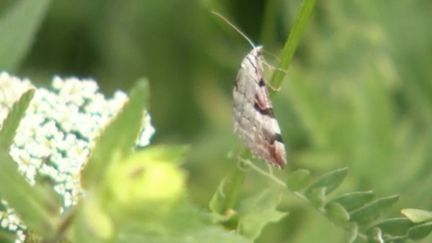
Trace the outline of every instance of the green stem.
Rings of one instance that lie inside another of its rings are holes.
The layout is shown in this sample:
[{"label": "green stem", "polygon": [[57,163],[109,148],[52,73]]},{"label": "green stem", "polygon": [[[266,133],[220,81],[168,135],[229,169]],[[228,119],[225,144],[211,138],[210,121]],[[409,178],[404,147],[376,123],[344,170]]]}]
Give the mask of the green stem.
[{"label": "green stem", "polygon": [[287,187],[285,183],[281,180],[273,175],[263,170],[257,166],[249,160],[245,159],[242,159],[242,163],[243,162],[248,166],[254,170],[258,173],[270,179],[279,185],[283,187]]},{"label": "green stem", "polygon": [[[280,65],[277,67],[282,70],[287,70],[300,40],[303,34],[306,25],[314,8],[316,0],[304,0],[300,11],[298,17],[297,17],[282,51]],[[286,72],[282,71],[275,71],[272,77],[270,82],[271,86],[275,88],[276,90],[279,89],[286,74]]]},{"label": "green stem", "polygon": [[272,45],[274,41],[274,37],[276,32],[275,18],[276,8],[276,1],[274,0],[267,0],[266,3],[263,23],[261,31],[261,43],[268,47]]},{"label": "green stem", "polygon": [[221,213],[225,213],[228,210],[234,208],[235,204],[236,204],[241,187],[244,181],[245,175],[244,170],[243,172],[240,168],[236,167],[235,171],[234,171],[230,181],[233,185],[229,187],[231,189],[230,190],[226,192],[226,199]]}]

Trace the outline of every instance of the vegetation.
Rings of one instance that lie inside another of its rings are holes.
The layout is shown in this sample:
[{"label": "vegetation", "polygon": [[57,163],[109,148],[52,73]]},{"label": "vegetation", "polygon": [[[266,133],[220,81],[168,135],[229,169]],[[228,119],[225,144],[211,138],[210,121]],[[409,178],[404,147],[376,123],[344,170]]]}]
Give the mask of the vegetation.
[{"label": "vegetation", "polygon": [[[53,242],[418,242],[430,242],[432,226],[432,91],[430,66],[432,49],[431,4],[426,0],[385,2],[372,0],[357,1],[269,0],[263,3],[244,1],[86,1],[79,3],[63,0],[7,0],[0,4],[0,117],[4,118],[0,133],[0,241]],[[288,147],[288,168],[282,171],[268,169],[264,162],[254,159],[231,132],[231,91],[239,63],[250,46],[224,22],[209,13],[213,10],[223,14],[269,52],[279,55],[266,58],[276,69],[269,68],[266,77],[271,87],[280,92],[272,92],[273,105]],[[21,85],[17,95],[7,84]],[[126,94],[114,90],[131,90]],[[95,77],[97,83],[85,77]],[[29,76],[31,81],[19,78]]]}]

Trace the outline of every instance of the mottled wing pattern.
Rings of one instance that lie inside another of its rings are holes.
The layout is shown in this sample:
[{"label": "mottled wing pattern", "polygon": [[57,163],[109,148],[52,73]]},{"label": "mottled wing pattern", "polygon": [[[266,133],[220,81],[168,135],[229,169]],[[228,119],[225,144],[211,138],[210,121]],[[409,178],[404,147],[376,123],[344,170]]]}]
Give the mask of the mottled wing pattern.
[{"label": "mottled wing pattern", "polygon": [[257,157],[268,162],[277,167],[282,168],[286,163],[286,152],[284,143],[282,139],[279,125],[273,114],[272,104],[269,98],[268,91],[263,76],[262,46],[258,46],[253,49],[242,61],[240,69],[237,76],[233,94],[234,106],[233,110],[234,116],[234,131],[252,152]]}]

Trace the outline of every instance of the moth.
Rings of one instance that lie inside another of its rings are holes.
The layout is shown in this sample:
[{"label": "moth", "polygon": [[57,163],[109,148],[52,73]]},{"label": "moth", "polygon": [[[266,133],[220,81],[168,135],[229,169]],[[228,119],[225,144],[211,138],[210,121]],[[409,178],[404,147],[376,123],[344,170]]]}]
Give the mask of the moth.
[{"label": "moth", "polygon": [[282,138],[279,124],[275,117],[266,82],[263,76],[263,69],[264,59],[262,46],[255,46],[251,40],[232,24],[222,16],[214,12],[213,13],[224,20],[247,40],[253,48],[242,60],[235,82],[233,93],[233,123],[234,131],[250,150],[254,156],[265,161],[270,164],[279,168],[283,168],[286,164],[286,150],[284,142]]}]

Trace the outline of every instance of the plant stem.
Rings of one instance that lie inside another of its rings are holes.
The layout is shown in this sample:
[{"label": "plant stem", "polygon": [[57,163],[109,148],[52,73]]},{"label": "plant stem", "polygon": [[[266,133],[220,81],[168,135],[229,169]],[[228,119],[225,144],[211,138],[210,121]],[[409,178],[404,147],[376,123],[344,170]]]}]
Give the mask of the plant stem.
[{"label": "plant stem", "polygon": [[[290,32],[288,39],[285,43],[284,47],[281,54],[280,61],[280,65],[277,67],[282,70],[287,70],[290,63],[300,40],[301,36],[302,36],[306,25],[314,8],[316,0],[304,0],[302,4],[301,9]],[[277,91],[280,87],[285,76],[286,72],[279,71],[275,71],[272,77],[270,82],[271,86],[276,88]]]}]

